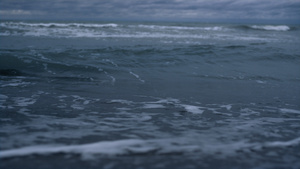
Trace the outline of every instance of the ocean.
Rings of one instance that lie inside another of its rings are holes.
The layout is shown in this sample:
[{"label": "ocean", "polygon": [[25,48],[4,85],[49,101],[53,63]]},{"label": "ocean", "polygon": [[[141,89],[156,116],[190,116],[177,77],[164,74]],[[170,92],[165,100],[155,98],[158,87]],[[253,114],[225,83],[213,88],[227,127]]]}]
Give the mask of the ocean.
[{"label": "ocean", "polygon": [[80,22],[0,21],[0,168],[18,169],[16,168],[37,169],[59,168],[64,169],[101,168],[106,169],[123,168],[156,169],[177,168],[265,168],[300,168],[300,25],[228,24],[132,22]]}]

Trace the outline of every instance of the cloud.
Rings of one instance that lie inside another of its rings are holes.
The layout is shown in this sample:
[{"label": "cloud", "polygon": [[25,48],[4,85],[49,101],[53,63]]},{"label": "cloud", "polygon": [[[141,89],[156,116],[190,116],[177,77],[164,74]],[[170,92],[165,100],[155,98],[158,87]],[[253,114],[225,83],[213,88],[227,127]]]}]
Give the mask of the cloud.
[{"label": "cloud", "polygon": [[149,0],[145,1],[137,0],[89,0],[85,1],[79,0],[54,0],[50,1],[30,0],[0,0],[0,10],[1,18],[34,18],[55,19],[59,18],[70,19],[119,19],[160,20],[179,20],[190,19],[194,20],[201,19],[289,19],[300,20],[300,0],[294,0],[277,1],[271,0],[187,0]]}]

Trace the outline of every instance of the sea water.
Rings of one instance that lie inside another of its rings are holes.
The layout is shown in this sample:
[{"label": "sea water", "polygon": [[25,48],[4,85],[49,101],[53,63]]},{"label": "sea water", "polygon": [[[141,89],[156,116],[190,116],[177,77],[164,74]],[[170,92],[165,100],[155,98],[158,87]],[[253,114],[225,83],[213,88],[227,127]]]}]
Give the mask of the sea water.
[{"label": "sea water", "polygon": [[34,22],[0,21],[0,168],[184,168],[300,168],[300,27],[296,25],[220,24],[186,23],[133,23],[117,22],[111,23],[93,22]]}]

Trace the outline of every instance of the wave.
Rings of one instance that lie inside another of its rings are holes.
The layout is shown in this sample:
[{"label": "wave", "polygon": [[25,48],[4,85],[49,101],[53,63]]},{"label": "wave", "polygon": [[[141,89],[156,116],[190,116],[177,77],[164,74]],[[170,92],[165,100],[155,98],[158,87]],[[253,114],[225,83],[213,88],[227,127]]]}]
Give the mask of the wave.
[{"label": "wave", "polygon": [[83,23],[34,23],[16,22],[6,22],[4,23],[0,23],[1,28],[2,27],[11,28],[33,27],[48,28],[59,28],[76,27],[97,28],[114,28],[119,26],[118,24],[112,23],[103,24]]},{"label": "wave", "polygon": [[[262,30],[271,31],[288,31],[293,29],[286,25],[241,25],[237,26],[219,25],[183,25],[175,26],[177,25],[147,24],[133,24],[125,25],[127,24],[105,23],[38,23],[16,22],[0,22],[0,27],[7,29],[27,30],[31,29],[46,28],[44,29],[51,28],[58,28],[56,29],[68,28],[72,29],[76,28],[80,29],[81,28],[87,28],[91,29],[102,28],[118,28],[127,30],[126,33],[128,30],[143,31],[148,32],[150,29],[150,32],[155,31],[212,31],[220,31],[225,32],[242,29]],[[1,32],[4,36],[8,32]]]},{"label": "wave", "polygon": [[290,27],[286,25],[280,25],[276,26],[270,25],[252,25],[254,26],[249,26],[253,29],[263,30],[272,31],[286,31],[290,30]]},{"label": "wave", "polygon": [[256,30],[271,31],[290,31],[291,29],[292,28],[286,25],[240,25],[242,26],[238,26],[238,28],[246,30]]},{"label": "wave", "polygon": [[130,139],[126,140],[106,141],[99,142],[80,145],[59,146],[51,145],[30,146],[17,149],[5,150],[0,151],[0,158],[9,158],[32,155],[48,155],[60,153],[69,154],[76,154],[81,155],[82,159],[85,160],[92,158],[93,155],[107,155],[111,156],[122,155],[150,154],[174,154],[178,153],[199,152],[201,151],[207,154],[216,154],[217,152],[221,152],[229,156],[233,155],[240,150],[262,150],[263,148],[286,147],[300,144],[300,137],[291,140],[285,141],[277,141],[261,143],[249,143],[245,141],[216,145],[215,146],[191,144],[182,143],[185,139],[180,138],[172,139],[158,139],[148,140]]},{"label": "wave", "polygon": [[[125,25],[113,23],[97,24],[99,23],[36,23],[16,22],[2,22],[4,23],[0,23],[0,26],[6,28],[17,28],[24,29],[25,27],[38,28],[66,28],[70,27],[70,28],[74,27],[81,28],[113,28],[125,26]],[[137,25],[133,24],[128,26],[130,28],[135,28],[133,29],[140,28],[148,29],[161,30],[199,30],[216,31],[220,31],[225,29],[225,27],[221,26],[182,26],[162,25],[154,25],[148,24],[150,25],[141,24]]]},{"label": "wave", "polygon": [[242,25],[237,27],[225,26],[199,26],[201,25],[193,26],[172,26],[154,25],[139,25],[136,27],[142,28],[158,30],[194,30],[213,31],[223,31],[227,32],[228,31],[232,31],[242,29],[262,30],[271,31],[287,31],[292,30],[292,28],[286,25],[246,25]]},{"label": "wave", "polygon": [[142,28],[159,30],[198,30],[215,31],[220,31],[226,29],[222,26],[203,26],[205,27],[201,26],[171,26],[155,25],[137,25],[137,27]]},{"label": "wave", "polygon": [[[136,38],[140,39],[144,38],[149,40],[156,39],[162,40],[166,43],[200,43],[196,40],[202,39],[209,40],[227,40],[256,41],[270,41],[283,40],[279,36],[278,38],[271,35],[265,36],[261,36],[261,34],[257,34],[257,30],[268,31],[283,31],[298,30],[286,25],[270,26],[272,25],[241,25],[235,26],[231,25],[211,24],[210,25],[204,24],[198,24],[174,25],[158,23],[158,24],[115,23],[42,23],[20,22],[2,22],[0,25],[0,36],[10,37],[11,36],[39,37],[62,38],[94,38],[98,39],[103,38]],[[187,39],[186,41],[175,39]]]}]

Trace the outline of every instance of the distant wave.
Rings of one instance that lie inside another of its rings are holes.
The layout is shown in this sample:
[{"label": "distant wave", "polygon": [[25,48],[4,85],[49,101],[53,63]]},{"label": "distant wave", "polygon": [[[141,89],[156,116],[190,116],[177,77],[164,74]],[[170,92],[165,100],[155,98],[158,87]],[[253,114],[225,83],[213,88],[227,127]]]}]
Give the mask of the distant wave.
[{"label": "distant wave", "polygon": [[102,24],[84,23],[34,23],[16,22],[4,22],[6,23],[1,23],[0,26],[3,27],[13,28],[22,27],[39,27],[54,28],[59,27],[63,28],[72,27],[78,27],[95,28],[103,28],[108,27],[106,28],[113,27],[117,27],[120,25],[113,23]]},{"label": "distant wave", "polygon": [[275,31],[286,31],[290,30],[290,27],[285,25],[280,25],[276,26],[270,25],[254,25],[249,27],[251,27],[251,28],[260,30]]},{"label": "distant wave", "polygon": [[139,25],[137,26],[141,28],[152,29],[160,29],[165,30],[163,29],[169,30],[167,29],[172,30],[200,30],[215,31],[219,31],[224,30],[224,27],[222,26],[203,26],[205,27],[201,26],[170,26],[154,25]]},{"label": "distant wave", "polygon": [[[208,31],[225,31],[237,29],[250,29],[255,30],[278,31],[287,31],[292,30],[292,28],[286,25],[242,25],[235,27],[223,25],[222,26],[218,25],[184,25],[172,25],[150,24],[142,24],[134,25],[136,24],[132,24],[127,26],[132,29],[164,30],[168,30],[189,31],[197,30]],[[2,22],[1,24],[0,22],[0,27],[11,29],[21,29],[44,28],[113,28],[122,27],[125,25],[113,23],[41,23],[19,22]]]},{"label": "distant wave", "polygon": [[[5,23],[0,23],[0,26],[6,28],[17,28],[21,29],[28,28],[111,28],[122,27],[122,25],[114,23],[105,23],[101,24],[95,23],[35,23],[15,22],[3,22]],[[129,25],[130,28],[141,28],[155,30],[197,30],[216,31],[220,31],[225,30],[225,27],[221,26],[184,26],[166,25],[142,24],[136,25],[132,24],[134,25]]]},{"label": "distant wave", "polygon": [[214,25],[208,26],[176,26],[154,25],[139,25],[136,27],[148,29],[165,30],[195,30],[214,31],[232,31],[236,29],[248,29],[257,30],[276,31],[288,31],[292,29],[289,26],[285,25],[244,25],[236,27],[226,26],[212,26]]},{"label": "distant wave", "polygon": [[[270,34],[267,36],[261,36],[261,34],[257,34],[257,31],[278,31],[287,32],[291,30],[298,30],[298,27],[290,27],[286,25],[240,25],[218,24],[192,24],[148,23],[79,23],[47,22],[16,22],[9,21],[0,23],[0,36],[21,36],[40,37],[63,38],[136,38],[140,39],[142,38],[163,40],[167,43],[171,42],[186,43],[198,43],[200,39],[210,40],[214,39],[219,40],[228,40],[257,41],[273,41],[282,38],[276,38]],[[247,33],[243,32],[247,30]]]},{"label": "distant wave", "polygon": [[289,26],[285,25],[240,25],[242,26],[238,26],[238,28],[248,30],[256,30],[271,31],[289,31],[292,29]]}]

